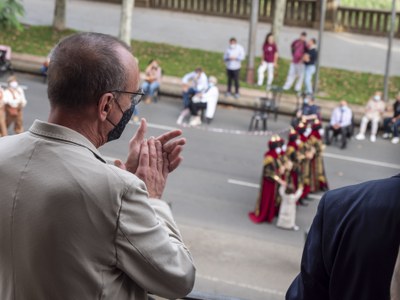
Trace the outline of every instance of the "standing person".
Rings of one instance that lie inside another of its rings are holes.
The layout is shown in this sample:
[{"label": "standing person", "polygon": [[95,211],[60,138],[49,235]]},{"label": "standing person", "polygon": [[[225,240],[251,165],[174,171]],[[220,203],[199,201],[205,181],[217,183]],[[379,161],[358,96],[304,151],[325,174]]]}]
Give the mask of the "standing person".
[{"label": "standing person", "polygon": [[16,76],[10,76],[7,81],[8,85],[4,92],[4,100],[6,112],[6,124],[7,128],[14,123],[14,131],[16,134],[20,133],[24,131],[23,124],[23,109],[27,103],[23,89],[19,85]]},{"label": "standing person", "polygon": [[341,100],[339,106],[334,109],[331,116],[330,123],[325,128],[325,139],[326,145],[330,145],[332,141],[331,131],[333,132],[333,136],[338,136],[336,135],[341,134],[341,149],[346,148],[348,135],[350,136],[352,124],[352,112],[345,100]]},{"label": "standing person", "polygon": [[145,94],[149,96],[153,102],[155,102],[155,98],[154,97],[155,91],[159,89],[161,81],[162,75],[162,70],[157,60],[153,59],[149,62],[149,63],[145,70],[145,76],[144,80],[142,84],[142,88]]},{"label": "standing person", "polygon": [[292,86],[295,81],[296,81],[295,87],[295,91],[300,94],[304,78],[304,66],[303,57],[306,51],[306,40],[307,34],[306,32],[302,32],[299,38],[292,42],[291,46],[292,60],[289,68],[289,72],[285,83],[283,87],[284,90],[289,90]]},{"label": "standing person", "polygon": [[306,52],[304,56],[305,72],[304,77],[305,75],[304,82],[305,82],[306,94],[312,95],[313,93],[313,81],[312,81],[314,73],[316,72],[316,65],[315,65],[318,58],[318,56],[316,44],[316,40],[317,39],[313,38],[309,40],[307,44],[307,48]]},{"label": "standing person", "polygon": [[276,200],[278,193],[279,184],[285,184],[285,181],[281,179],[280,165],[278,159],[279,148],[278,145],[278,140],[277,136],[272,136],[268,144],[269,150],[264,154],[263,171],[261,178],[260,190],[255,210],[254,212],[249,213],[250,220],[255,223],[260,223],[265,221],[269,223],[275,218],[277,210],[276,204]]},{"label": "standing person", "polygon": [[263,59],[257,71],[258,75],[258,83],[257,81],[258,86],[262,86],[264,79],[264,74],[266,70],[268,75],[266,88],[267,92],[271,90],[271,86],[274,78],[274,68],[277,68],[278,64],[278,51],[277,46],[274,40],[274,37],[272,33],[268,33],[266,37],[265,41],[263,45]]},{"label": "standing person", "polygon": [[4,91],[0,86],[0,136],[6,136],[8,135],[6,121],[5,105],[4,100]]},{"label": "standing person", "polygon": [[[295,231],[299,231],[299,226],[297,226],[295,222],[296,218],[296,203],[300,197],[302,193],[302,188],[295,189],[293,184],[287,184],[279,186],[279,193],[282,200],[281,201],[279,212],[278,219],[276,226],[281,228],[294,230]],[[285,170],[290,173],[291,164],[290,160],[286,162]]]},{"label": "standing person", "polygon": [[184,109],[189,108],[190,100],[190,98],[194,95],[198,93],[200,93],[207,89],[208,85],[208,81],[207,76],[203,71],[201,67],[197,67],[193,72],[190,72],[184,75],[182,79],[183,89],[183,101]]},{"label": "standing person", "polygon": [[390,287],[397,257],[399,252],[400,236],[400,174],[390,178],[371,181],[326,192],[319,203],[317,212],[310,229],[303,252],[300,274],[293,281],[286,294],[286,300],[319,300],[323,299],[338,300],[347,300],[360,299],[367,300],[390,299]]},{"label": "standing person", "polygon": [[396,100],[393,105],[393,117],[391,117],[385,118],[383,123],[384,125],[384,131],[383,138],[389,138],[391,132],[393,131],[393,136],[391,141],[394,145],[395,144],[399,143],[399,136],[400,116],[400,92],[398,92],[396,99]]},{"label": "standing person", "polygon": [[365,134],[369,121],[371,121],[372,125],[370,139],[371,142],[375,142],[379,124],[383,113],[385,109],[385,104],[382,98],[382,92],[376,91],[373,97],[369,100],[365,109],[365,115],[361,118],[360,131],[358,135],[357,133],[356,140],[365,140]]},{"label": "standing person", "polygon": [[235,92],[234,97],[235,99],[239,98],[239,79],[240,75],[241,63],[245,58],[245,52],[243,47],[239,44],[237,42],[236,38],[231,38],[229,41],[229,46],[226,50],[224,54],[224,59],[226,67],[228,81],[227,84],[227,91],[226,95],[227,97],[231,96],[231,91],[232,81],[234,82],[235,88]]},{"label": "standing person", "polygon": [[311,133],[309,137],[309,141],[310,145],[315,151],[314,155],[310,162],[310,192],[313,193],[328,190],[328,183],[325,171],[323,156],[323,152],[325,148],[322,139],[323,131],[321,122],[317,118],[312,125],[312,129]]},{"label": "standing person", "polygon": [[134,299],[145,300],[149,291],[164,298],[172,299],[181,298],[190,292],[194,284],[195,270],[190,252],[184,244],[169,207],[162,197],[168,174],[179,165],[184,139],[171,140],[183,132],[175,130],[156,138],[145,139],[146,123],[144,119],[129,144],[127,162],[116,161],[115,166],[108,164],[97,148],[120,137],[143,93],[138,92],[140,79],[138,61],[132,56],[130,47],[114,37],[97,33],[79,33],[62,39],[54,49],[48,72],[48,97],[50,101],[50,114],[47,122],[36,120],[27,133],[0,138],[0,264],[0,300],[21,299]]}]

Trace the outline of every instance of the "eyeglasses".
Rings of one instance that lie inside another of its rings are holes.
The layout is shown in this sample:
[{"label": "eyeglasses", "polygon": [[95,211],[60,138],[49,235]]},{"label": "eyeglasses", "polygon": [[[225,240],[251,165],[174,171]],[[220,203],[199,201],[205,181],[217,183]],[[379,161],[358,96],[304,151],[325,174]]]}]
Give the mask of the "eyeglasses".
[{"label": "eyeglasses", "polygon": [[140,103],[142,99],[145,94],[143,90],[144,89],[140,89],[136,92],[131,92],[119,90],[112,90],[107,92],[112,93],[119,93],[130,94],[131,96],[131,105],[135,106]]}]

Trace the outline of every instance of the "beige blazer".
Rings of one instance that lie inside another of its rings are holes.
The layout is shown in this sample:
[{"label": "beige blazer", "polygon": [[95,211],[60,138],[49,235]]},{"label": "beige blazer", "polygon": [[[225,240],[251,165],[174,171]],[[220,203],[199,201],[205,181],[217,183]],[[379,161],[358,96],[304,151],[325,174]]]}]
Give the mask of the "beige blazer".
[{"label": "beige blazer", "polygon": [[36,120],[27,133],[0,138],[0,300],[19,299],[41,300],[72,299],[147,299],[147,291],[171,299],[181,297],[190,292],[194,284],[195,270],[191,256],[183,242],[168,205],[162,200],[148,198],[145,184],[132,174],[107,164],[95,147],[85,137],[70,129]]}]

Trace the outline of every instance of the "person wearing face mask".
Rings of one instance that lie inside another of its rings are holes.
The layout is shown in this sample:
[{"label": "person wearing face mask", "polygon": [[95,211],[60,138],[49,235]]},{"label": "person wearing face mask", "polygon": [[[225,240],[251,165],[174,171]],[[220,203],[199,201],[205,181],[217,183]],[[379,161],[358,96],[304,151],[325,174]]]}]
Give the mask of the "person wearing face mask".
[{"label": "person wearing face mask", "polygon": [[240,95],[239,92],[239,81],[240,75],[241,63],[245,58],[245,52],[243,47],[237,43],[237,39],[232,37],[229,41],[229,45],[224,54],[223,58],[226,66],[227,78],[228,78],[227,85],[227,89],[226,96],[229,97],[232,95],[231,93],[232,81],[235,86],[235,91],[234,98],[238,99]]},{"label": "person wearing face mask", "polygon": [[268,33],[266,37],[265,41],[263,45],[263,59],[257,71],[258,75],[258,79],[257,83],[258,87],[263,85],[265,71],[267,71],[268,76],[267,81],[266,90],[270,92],[274,76],[274,68],[277,68],[278,64],[278,51],[277,46],[274,40],[274,37],[272,33]]},{"label": "person wearing face mask", "polygon": [[[190,104],[190,98],[194,96],[195,94],[200,93],[207,89],[208,85],[208,80],[207,76],[200,66],[192,72],[186,73],[182,79],[183,88],[182,86],[183,92],[183,107],[184,109],[188,109]],[[182,123],[181,121],[180,124]]]},{"label": "person wearing face mask", "polygon": [[208,125],[209,125],[214,117],[219,95],[219,91],[217,85],[216,87],[217,82],[217,78],[213,76],[210,76],[208,82],[209,80],[209,85],[207,89],[202,93],[196,95],[191,99],[190,108],[191,118],[190,122],[190,126],[196,126],[201,125],[202,121],[199,115],[199,110],[205,110],[205,117]]},{"label": "person wearing face mask", "polygon": [[339,106],[334,109],[331,116],[330,123],[325,128],[325,141],[326,145],[330,145],[332,141],[332,138],[341,135],[341,149],[346,148],[347,142],[347,138],[351,137],[352,125],[352,117],[353,117],[351,109],[348,106],[346,100],[341,100]]},{"label": "person wearing face mask", "polygon": [[311,178],[310,163],[314,156],[315,150],[310,143],[309,139],[311,132],[310,127],[303,123],[299,123],[299,125],[295,128],[299,136],[299,140],[302,142],[299,145],[299,151],[302,158],[300,162],[300,173],[302,174],[301,178],[303,187],[303,192],[299,202],[300,205],[308,206],[306,205],[308,204],[303,201],[308,198],[308,194],[310,193],[310,182]]},{"label": "person wearing face mask", "polygon": [[97,148],[120,137],[131,117],[134,109],[144,94],[139,88],[139,66],[128,45],[109,35],[83,32],[63,38],[54,48],[48,70],[48,96],[50,103],[48,122],[36,120],[27,132],[0,139],[0,236],[0,299],[98,299],[100,294],[102,299],[148,299],[148,291],[163,298],[174,299],[184,297],[194,286],[195,269],[191,255],[183,241],[168,204],[162,198],[169,173],[178,167],[182,159],[181,154],[185,141],[180,130],[170,131],[156,138],[146,138],[146,121],[142,119],[139,127],[127,146],[127,161],[117,160],[110,165]]},{"label": "person wearing face mask", "polygon": [[16,76],[10,76],[7,81],[9,86],[5,89],[3,98],[4,98],[5,107],[6,115],[6,125],[8,129],[12,123],[14,125],[14,131],[16,134],[20,133],[24,131],[23,124],[23,109],[27,103],[23,89],[19,85]]},{"label": "person wearing face mask", "polygon": [[6,121],[5,109],[4,96],[4,91],[0,86],[0,136],[4,136],[8,135]]},{"label": "person wearing face mask", "polygon": [[315,120],[312,126],[312,130],[309,138],[309,142],[312,148],[316,150],[310,162],[310,192],[313,193],[321,191],[325,191],[328,190],[328,185],[327,178],[325,172],[323,157],[323,153],[325,146],[322,141],[323,131],[321,122],[319,120]]},{"label": "person wearing face mask", "polygon": [[157,60],[153,59],[149,62],[149,63],[145,70],[145,77],[142,84],[142,88],[145,94],[149,96],[154,103],[156,100],[154,97],[155,91],[159,89],[160,87],[161,80],[162,76],[162,70]]},{"label": "person wearing face mask", "polygon": [[382,92],[376,91],[374,95],[368,102],[365,111],[365,115],[361,118],[360,131],[358,135],[357,133],[356,140],[364,140],[367,127],[368,123],[371,121],[372,125],[370,139],[371,143],[376,141],[376,136],[378,129],[379,123],[385,110],[385,104],[382,98]]},{"label": "person wearing face mask", "polygon": [[395,144],[399,143],[400,139],[399,139],[400,117],[400,92],[398,92],[396,98],[396,99],[393,105],[393,116],[391,117],[385,118],[383,123],[384,125],[384,131],[383,138],[385,139],[389,138],[391,133],[393,133],[393,136],[391,141],[394,145]]},{"label": "person wearing face mask", "polygon": [[260,190],[256,206],[254,211],[249,213],[249,217],[252,222],[257,223],[265,222],[271,223],[278,211],[276,201],[278,193],[279,184],[285,184],[285,181],[281,177],[281,173],[279,159],[278,157],[280,152],[279,145],[279,136],[273,135],[268,143],[269,149],[264,155],[263,168],[263,172],[261,178]]}]

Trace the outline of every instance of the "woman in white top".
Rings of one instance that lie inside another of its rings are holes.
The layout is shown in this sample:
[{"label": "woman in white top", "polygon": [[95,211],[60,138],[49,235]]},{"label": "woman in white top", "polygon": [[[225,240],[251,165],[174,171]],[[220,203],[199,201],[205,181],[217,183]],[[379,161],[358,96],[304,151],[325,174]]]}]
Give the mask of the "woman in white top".
[{"label": "woman in white top", "polygon": [[7,129],[14,122],[14,131],[16,134],[20,133],[24,131],[23,126],[23,114],[22,110],[26,105],[27,103],[23,89],[18,85],[17,78],[14,76],[10,76],[8,79],[8,87],[4,90],[3,98],[5,106],[6,116],[6,123]]}]

